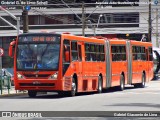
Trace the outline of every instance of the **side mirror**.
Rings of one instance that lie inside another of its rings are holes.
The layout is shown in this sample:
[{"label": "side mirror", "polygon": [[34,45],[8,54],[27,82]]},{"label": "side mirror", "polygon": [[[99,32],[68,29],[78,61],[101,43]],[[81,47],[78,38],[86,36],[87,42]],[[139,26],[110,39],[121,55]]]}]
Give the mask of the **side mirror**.
[{"label": "side mirror", "polygon": [[16,41],[12,41],[10,44],[9,49],[9,55],[12,59],[13,57],[13,51],[14,53],[13,48],[15,47]]}]

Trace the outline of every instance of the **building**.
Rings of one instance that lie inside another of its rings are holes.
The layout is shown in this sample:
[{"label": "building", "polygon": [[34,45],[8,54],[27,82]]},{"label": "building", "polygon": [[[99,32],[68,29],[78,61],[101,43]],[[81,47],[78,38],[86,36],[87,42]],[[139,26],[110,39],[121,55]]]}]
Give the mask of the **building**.
[{"label": "building", "polygon": [[[149,0],[84,0],[84,10],[82,10],[82,0],[53,0],[55,1],[49,0],[30,0],[27,4],[31,8],[28,12],[29,18],[29,32],[38,32],[46,30],[50,32],[50,31],[59,33],[68,32],[75,34],[82,35],[82,27],[85,22],[85,34],[86,36],[95,34],[104,36],[109,37],[118,37],[139,40],[141,40],[142,36],[148,36],[148,29],[149,7]],[[5,55],[3,58],[3,67],[9,67],[12,65],[5,64],[12,60],[8,56],[8,47],[10,42],[14,39],[17,34],[17,30],[15,30],[1,19],[0,20],[0,47],[3,47],[5,51]],[[160,19],[158,19],[160,16],[160,0],[158,4],[155,4],[155,0],[151,0],[151,4],[152,8],[151,10],[152,28],[152,42],[154,46],[158,46],[160,38],[158,38],[158,34],[160,37]],[[0,6],[1,5],[9,11],[16,16],[20,18],[21,29],[22,31],[23,23],[22,10],[26,4],[25,0],[1,0]],[[14,26],[18,23],[14,20],[3,11],[0,11],[0,16],[11,22]],[[86,18],[84,23],[82,18]]]}]

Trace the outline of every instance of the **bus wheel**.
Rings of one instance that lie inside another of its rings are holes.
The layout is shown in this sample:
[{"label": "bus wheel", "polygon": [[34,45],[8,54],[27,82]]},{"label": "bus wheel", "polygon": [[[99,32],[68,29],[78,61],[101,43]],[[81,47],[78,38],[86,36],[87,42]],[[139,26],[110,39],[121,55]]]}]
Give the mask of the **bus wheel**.
[{"label": "bus wheel", "polygon": [[65,95],[63,91],[59,91],[58,94],[60,96],[64,96]]},{"label": "bus wheel", "polygon": [[37,93],[36,91],[28,90],[28,96],[32,98],[36,97]]},{"label": "bus wheel", "polygon": [[102,93],[102,79],[99,75],[98,80],[98,87],[97,91],[98,93]]},{"label": "bus wheel", "polygon": [[125,87],[124,77],[125,76],[121,75],[120,80],[120,86],[118,86],[118,90],[123,91]]},{"label": "bus wheel", "polygon": [[142,78],[141,83],[134,84],[134,87],[137,88],[144,88],[145,86],[145,76],[146,75],[142,74]]},{"label": "bus wheel", "polygon": [[70,96],[72,97],[76,95],[77,88],[76,83],[74,78],[72,78],[72,88],[70,92]]}]

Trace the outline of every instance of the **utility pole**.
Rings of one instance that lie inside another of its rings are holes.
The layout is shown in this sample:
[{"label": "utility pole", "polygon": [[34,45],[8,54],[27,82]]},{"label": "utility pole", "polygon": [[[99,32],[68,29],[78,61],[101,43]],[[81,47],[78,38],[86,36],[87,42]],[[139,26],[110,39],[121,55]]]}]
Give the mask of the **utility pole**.
[{"label": "utility pole", "polygon": [[151,42],[152,30],[152,26],[151,13],[151,0],[149,0],[149,10],[148,23],[148,42]]},{"label": "utility pole", "polygon": [[84,7],[85,9],[84,4],[84,0],[82,3],[82,21],[81,19],[82,23],[82,36],[85,36],[85,20],[86,22],[85,18]]},{"label": "utility pole", "polygon": [[158,12],[158,8],[156,8],[156,47],[159,47],[159,40],[158,27],[158,19],[159,17]]},{"label": "utility pole", "polygon": [[27,4],[27,0],[25,0],[25,7],[24,5],[22,13],[23,27],[23,33],[28,33],[28,11],[26,10]]}]

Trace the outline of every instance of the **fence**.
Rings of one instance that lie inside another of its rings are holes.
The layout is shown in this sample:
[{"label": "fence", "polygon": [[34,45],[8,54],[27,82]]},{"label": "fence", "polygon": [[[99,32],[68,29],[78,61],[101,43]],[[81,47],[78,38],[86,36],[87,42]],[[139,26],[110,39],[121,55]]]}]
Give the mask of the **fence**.
[{"label": "fence", "polygon": [[0,93],[1,91],[0,95],[5,95],[3,94],[7,95],[12,94],[24,93],[26,91],[19,91],[15,90],[14,85],[10,82],[12,82],[11,79],[11,77],[9,76],[0,76]]}]

